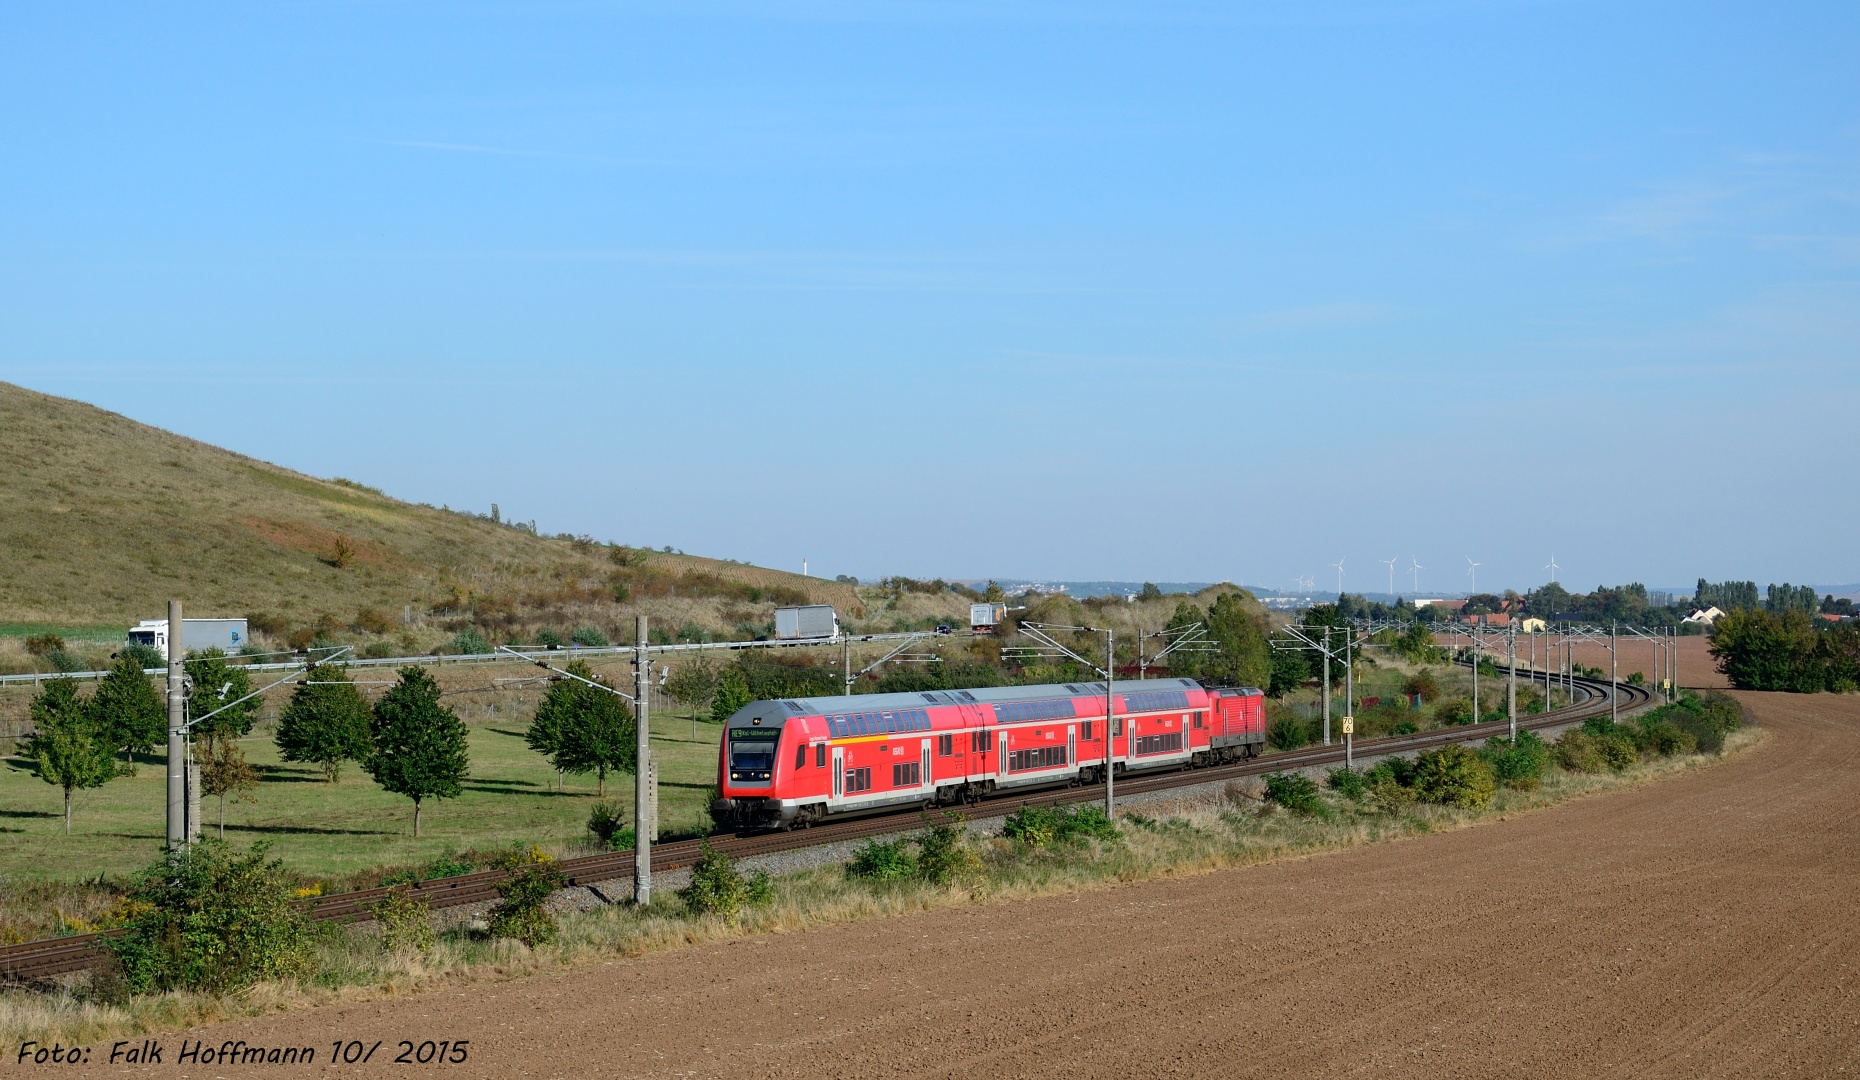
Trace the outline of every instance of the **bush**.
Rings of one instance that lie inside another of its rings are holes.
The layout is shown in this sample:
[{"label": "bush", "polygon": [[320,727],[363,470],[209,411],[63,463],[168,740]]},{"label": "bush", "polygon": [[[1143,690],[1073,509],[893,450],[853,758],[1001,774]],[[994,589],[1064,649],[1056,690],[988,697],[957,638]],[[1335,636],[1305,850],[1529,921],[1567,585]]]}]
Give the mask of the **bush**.
[{"label": "bush", "polygon": [[29,654],[38,657],[43,657],[55,651],[63,651],[66,647],[66,641],[57,634],[48,632],[44,634],[30,636],[25,639],[25,647]]},{"label": "bush", "polygon": [[772,884],[767,874],[759,871],[747,876],[740,874],[728,856],[718,851],[706,840],[701,843],[700,858],[694,867],[690,883],[677,893],[693,914],[713,914],[733,919],[745,906],[764,903],[772,899]]},{"label": "bush", "polygon": [[1637,751],[1665,756],[1696,752],[1697,738],[1661,718],[1645,718],[1630,733]]},{"label": "bush", "polygon": [[1377,778],[1368,788],[1368,800],[1378,810],[1385,813],[1397,813],[1415,803],[1415,795],[1413,790],[1398,783],[1390,776],[1385,775]]},{"label": "bush", "polygon": [[1111,840],[1119,836],[1116,827],[1106,816],[1102,807],[1094,803],[1070,806],[1024,806],[1009,816],[1004,823],[1003,835],[1033,847],[1041,847],[1051,843],[1088,838]]},{"label": "bush", "polygon": [[1329,770],[1327,777],[1327,786],[1347,798],[1359,801],[1368,791],[1370,786],[1363,773],[1346,767]]},{"label": "bush", "polygon": [[571,636],[572,643],[585,647],[594,648],[609,646],[610,642],[606,635],[599,628],[592,625],[584,625],[577,628]]},{"label": "bush", "polygon": [[209,837],[179,852],[167,853],[136,876],[128,892],[129,907],[138,912],[129,922],[124,936],[102,942],[122,964],[125,984],[132,993],[157,993],[181,990],[223,995],[262,980],[309,976],[315,969],[315,931],[307,912],[292,904],[296,884],[279,861],[265,859],[268,844],[260,843],[241,855],[221,841]]},{"label": "bush", "polygon": [[885,881],[917,876],[919,868],[917,859],[907,849],[907,841],[899,840],[886,842],[872,840],[863,844],[846,867],[849,877],[862,880]]},{"label": "bush", "polygon": [[534,635],[534,644],[551,648],[560,648],[568,643],[560,634],[549,628],[543,628]]},{"label": "bush", "polygon": [[393,888],[381,901],[365,906],[382,930],[381,946],[388,951],[407,949],[422,951],[432,948],[437,939],[431,923],[430,907],[424,898],[415,896],[409,888]]},{"label": "bush", "polygon": [[947,885],[979,869],[979,858],[966,846],[966,835],[960,815],[950,814],[940,823],[934,824],[918,837],[919,851],[917,862],[917,873],[920,878],[934,885]]},{"label": "bush", "polygon": [[1282,714],[1271,721],[1267,733],[1267,742],[1274,749],[1284,751],[1297,749],[1307,744],[1307,731],[1306,724],[1294,716],[1287,714]]},{"label": "bush", "polygon": [[545,906],[547,900],[567,883],[566,877],[539,849],[531,848],[531,862],[513,870],[510,876],[496,887],[501,900],[488,915],[488,929],[492,936],[514,938],[533,948],[554,941],[558,931],[556,922]]},{"label": "bush", "polygon": [[591,808],[587,823],[587,829],[597,837],[604,847],[614,850],[613,841],[624,825],[624,817],[620,805],[615,800],[603,800],[595,803]]},{"label": "bush", "polygon": [[83,671],[87,669],[87,664],[81,656],[64,648],[58,648],[46,653],[43,658],[51,665],[56,672],[67,674]]},{"label": "bush", "polygon": [[1503,738],[1488,739],[1479,754],[1490,769],[1496,781],[1509,787],[1527,790],[1536,786],[1544,771],[1550,764],[1550,749],[1535,732],[1522,731],[1514,742]]},{"label": "bush", "polygon": [[1380,760],[1365,773],[1365,778],[1371,787],[1386,781],[1405,788],[1413,786],[1415,764],[1413,760],[1402,756],[1390,756]]},{"label": "bush", "polygon": [[120,660],[131,660],[141,669],[166,668],[166,662],[161,652],[152,646],[141,643],[133,643],[120,647],[115,656]]},{"label": "bush", "polygon": [[1489,803],[1495,791],[1495,782],[1492,772],[1476,753],[1466,747],[1455,744],[1424,751],[1415,760],[1413,789],[1417,799],[1435,804],[1477,809]]},{"label": "bush", "polygon": [[1266,800],[1292,811],[1304,813],[1317,813],[1324,807],[1316,782],[1301,774],[1279,772],[1268,774],[1264,777]]},{"label": "bush", "polygon": [[1564,733],[1552,747],[1552,757],[1557,765],[1566,770],[1583,773],[1599,773],[1609,767],[1608,759],[1603,756],[1600,743],[1606,741],[1578,730]]},{"label": "bush", "polygon": [[1475,720],[1472,702],[1469,698],[1454,698],[1440,703],[1435,707],[1432,714],[1435,720],[1443,725],[1453,726],[1471,723]]},{"label": "bush", "polygon": [[456,632],[448,648],[449,652],[456,655],[464,655],[481,654],[490,652],[490,646],[482,634],[475,629],[469,628]]}]

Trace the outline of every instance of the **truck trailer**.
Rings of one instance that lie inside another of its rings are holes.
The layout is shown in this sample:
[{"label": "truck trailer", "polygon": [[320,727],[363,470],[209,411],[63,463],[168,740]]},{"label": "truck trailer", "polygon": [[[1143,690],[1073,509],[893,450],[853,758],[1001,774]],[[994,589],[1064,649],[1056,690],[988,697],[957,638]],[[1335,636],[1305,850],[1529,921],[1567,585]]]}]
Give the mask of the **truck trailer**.
[{"label": "truck trailer", "polygon": [[[249,642],[246,618],[196,619],[183,619],[183,649],[188,652],[198,652],[215,647],[228,655],[234,654]],[[162,654],[165,662],[168,658],[168,621],[164,619],[144,620],[128,631],[128,642],[152,647]]]}]

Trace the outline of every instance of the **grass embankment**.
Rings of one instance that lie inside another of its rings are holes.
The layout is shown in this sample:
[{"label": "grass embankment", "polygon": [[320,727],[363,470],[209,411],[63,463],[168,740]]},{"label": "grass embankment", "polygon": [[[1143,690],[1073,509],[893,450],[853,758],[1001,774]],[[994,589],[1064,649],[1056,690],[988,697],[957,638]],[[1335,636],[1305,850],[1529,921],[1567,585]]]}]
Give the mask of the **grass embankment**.
[{"label": "grass embankment", "polygon": [[[1723,756],[1654,756],[1621,770],[1587,774],[1550,767],[1533,789],[1503,788],[1480,810],[1416,804],[1388,813],[1373,800],[1351,800],[1326,791],[1318,813],[1294,813],[1260,801],[1253,785],[1230,784],[1221,799],[1189,796],[1132,807],[1114,840],[1083,839],[1035,844],[995,837],[972,841],[977,863],[956,884],[939,886],[912,879],[880,882],[853,879],[841,864],[776,878],[772,901],[731,919],[689,913],[675,896],[664,897],[648,909],[616,907],[563,917],[559,941],[534,951],[511,940],[488,940],[461,929],[444,935],[428,950],[383,951],[378,935],[364,927],[332,933],[320,946],[319,974],[302,982],[262,984],[226,998],[179,992],[113,1006],[88,1000],[83,991],[52,996],[17,992],[0,995],[0,1043],[31,1039],[86,1043],[231,1018],[416,992],[489,979],[506,979],[731,937],[798,930],[860,919],[1093,889],[1121,883],[1247,866],[1282,858],[1464,827],[1714,764]],[[1756,743],[1761,733],[1747,728],[1728,735],[1726,756]]]},{"label": "grass embankment", "polygon": [[[268,839],[274,853],[299,873],[336,891],[363,874],[434,861],[447,853],[537,844],[558,857],[592,853],[586,820],[596,797],[596,777],[570,774],[559,791],[557,773],[523,739],[534,705],[499,716],[476,704],[467,709],[471,774],[457,800],[428,800],[419,840],[411,835],[411,801],[381,789],[359,766],[346,763],[336,784],[326,783],[317,765],[284,763],[268,730],[240,741],[247,760],[264,771],[254,803],[228,801],[226,837],[235,844]],[[73,918],[92,920],[115,899],[108,882],[146,866],[164,840],[165,760],[139,760],[138,773],[77,794],[71,836],[64,834],[61,789],[40,780],[25,760],[11,757],[0,766],[0,938],[46,936],[57,928],[40,925],[60,903]],[[669,835],[709,832],[708,791],[715,783],[719,727],[669,714],[653,715],[653,754],[659,765],[660,821]],[[620,800],[631,822],[632,777],[609,774],[606,798]],[[218,802],[207,798],[202,807],[208,834],[217,834]],[[62,889],[62,895],[22,903],[17,893]],[[488,684],[487,672],[472,676]]]},{"label": "grass embankment", "polygon": [[[251,627],[280,639],[315,629],[365,645],[378,642],[410,652],[425,651],[468,622],[498,632],[551,626],[565,633],[586,622],[615,635],[632,632],[631,615],[644,613],[673,633],[688,623],[716,633],[767,621],[774,604],[809,600],[851,611],[859,602],[846,584],[738,563],[634,547],[617,549],[565,536],[580,531],[572,522],[543,523],[540,535],[510,520],[534,515],[506,502],[501,523],[490,519],[492,492],[471,513],[401,501],[360,483],[315,478],[149,426],[86,404],[0,383],[0,430],[7,433],[8,467],[0,472],[0,549],[0,609],[8,625],[32,624],[35,632],[115,625],[118,634],[139,619],[163,617],[167,598],[182,597],[192,617],[260,615],[265,624]],[[0,665],[31,667],[22,650],[0,647]],[[0,644],[15,637],[0,626]]]}]

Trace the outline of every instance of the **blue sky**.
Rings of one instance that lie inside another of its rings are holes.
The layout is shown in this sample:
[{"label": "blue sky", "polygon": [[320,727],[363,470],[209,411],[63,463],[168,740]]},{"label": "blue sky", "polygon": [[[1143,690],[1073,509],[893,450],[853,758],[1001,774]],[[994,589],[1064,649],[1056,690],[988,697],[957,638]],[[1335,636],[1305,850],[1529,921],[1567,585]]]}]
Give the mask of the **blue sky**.
[{"label": "blue sky", "polygon": [[1568,585],[1728,578],[1852,583],[1860,278],[1860,10],[1849,5],[942,3],[373,3],[89,7],[14,4],[0,19],[0,376],[321,476],[352,476],[405,498],[537,519],[539,527],[826,573],[1194,580],[1333,585],[1340,555],[1351,590],[1386,587],[1382,558],[1420,561],[1423,592],[1466,588],[1469,555],[1485,588],[1536,584],[1553,551]]}]

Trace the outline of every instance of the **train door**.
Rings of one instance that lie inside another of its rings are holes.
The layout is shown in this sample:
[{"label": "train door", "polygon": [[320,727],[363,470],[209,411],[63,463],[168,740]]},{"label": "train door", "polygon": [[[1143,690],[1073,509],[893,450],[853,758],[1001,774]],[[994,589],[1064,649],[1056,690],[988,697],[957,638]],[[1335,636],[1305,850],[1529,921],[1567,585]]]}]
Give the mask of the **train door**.
[{"label": "train door", "polygon": [[928,738],[920,739],[921,761],[921,773],[920,784],[928,789],[934,787],[934,781],[932,769],[932,740]]},{"label": "train door", "polygon": [[840,747],[834,747],[832,754],[832,796],[838,798],[843,795],[844,749]]},{"label": "train door", "polygon": [[1067,762],[1068,766],[1076,768],[1078,761],[1077,749],[1078,729],[1076,724],[1068,726],[1067,751],[1068,751]]},{"label": "train door", "polygon": [[1008,772],[1008,740],[998,734],[997,739],[998,758],[997,777],[1005,780]]}]

